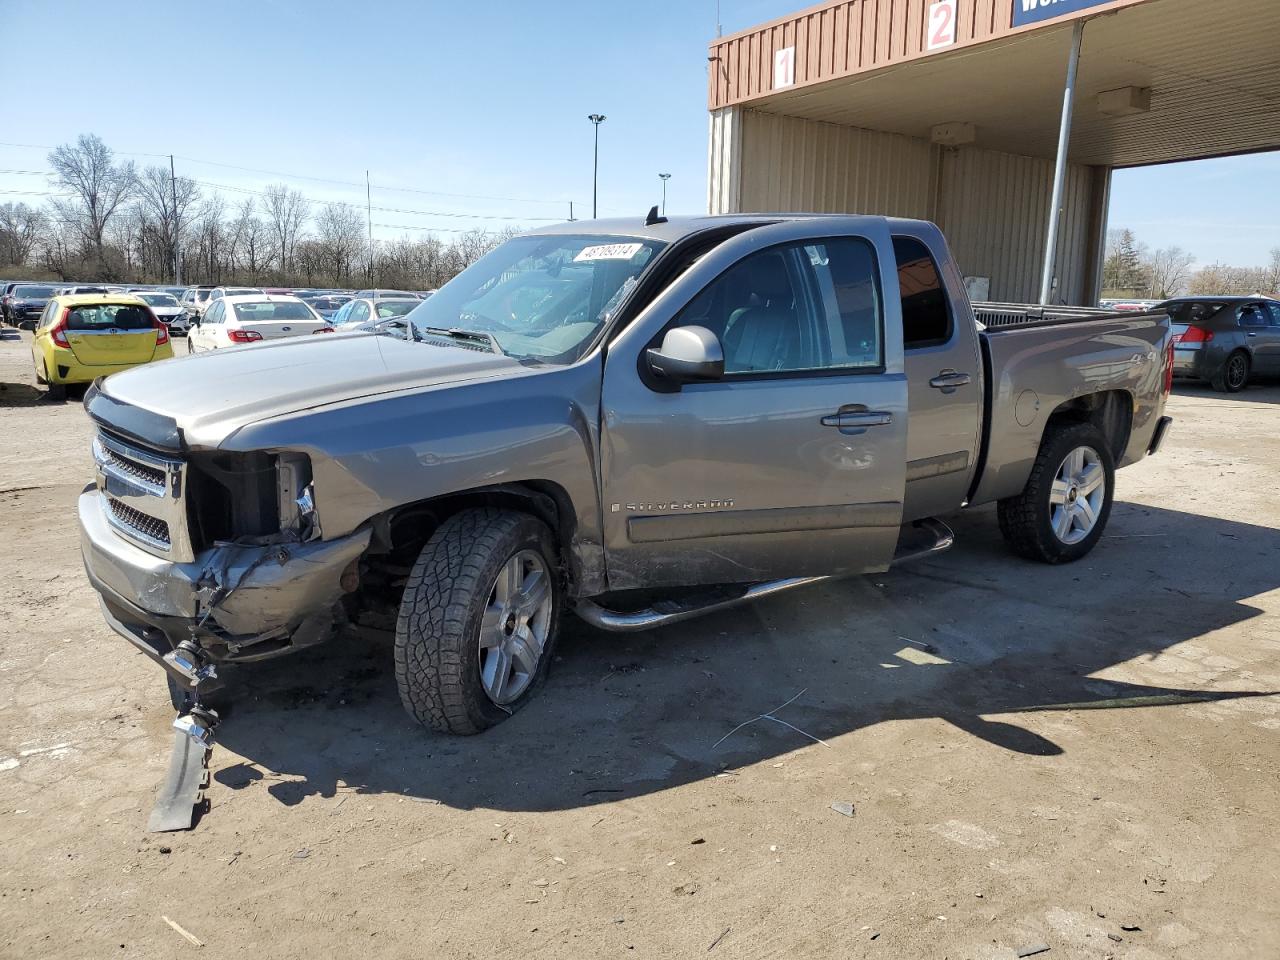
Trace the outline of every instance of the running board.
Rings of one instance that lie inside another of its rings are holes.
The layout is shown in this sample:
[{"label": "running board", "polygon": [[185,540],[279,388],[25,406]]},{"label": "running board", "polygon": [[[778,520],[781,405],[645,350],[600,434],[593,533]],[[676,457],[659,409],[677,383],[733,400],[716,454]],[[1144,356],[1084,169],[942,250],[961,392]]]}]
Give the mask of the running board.
[{"label": "running board", "polygon": [[[730,588],[727,596],[723,591],[701,602],[659,601],[650,607],[636,611],[625,612],[606,609],[590,600],[578,600],[574,609],[576,614],[589,624],[605,631],[629,633],[665,626],[734,607],[793,589],[842,578],[833,576],[786,579]],[[903,528],[891,566],[922,559],[947,551],[954,544],[954,533],[944,522],[930,518]]]}]

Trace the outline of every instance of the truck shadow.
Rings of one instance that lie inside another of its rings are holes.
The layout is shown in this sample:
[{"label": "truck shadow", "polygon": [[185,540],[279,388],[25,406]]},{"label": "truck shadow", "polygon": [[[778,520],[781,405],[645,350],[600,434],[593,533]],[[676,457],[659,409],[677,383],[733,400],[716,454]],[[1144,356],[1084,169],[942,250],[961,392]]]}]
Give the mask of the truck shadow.
[{"label": "truck shadow", "polygon": [[[836,739],[886,721],[941,718],[1000,750],[1049,757],[1065,753],[1063,746],[1028,728],[1027,714],[1127,708],[1187,709],[1186,704],[1278,695],[1280,691],[1243,689],[1229,661],[1181,643],[1261,615],[1247,600],[1280,586],[1280,530],[1122,502],[1117,503],[1106,540],[1081,564],[1054,568],[1023,562],[1006,554],[989,508],[956,519],[957,547],[937,560],[885,574],[821,585],[651,633],[625,636],[602,634],[569,616],[551,677],[539,696],[515,717],[477,738],[450,738],[414,726],[400,708],[391,673],[388,637],[366,637],[258,667],[243,679],[247,698],[219,729],[220,742],[244,759],[216,772],[216,782],[235,790],[273,773],[269,792],[286,806],[349,787],[363,793],[393,793],[459,807],[535,811],[579,807],[652,793],[782,755],[820,739],[838,751],[850,748]],[[1094,675],[1123,664],[1112,679]]]}]

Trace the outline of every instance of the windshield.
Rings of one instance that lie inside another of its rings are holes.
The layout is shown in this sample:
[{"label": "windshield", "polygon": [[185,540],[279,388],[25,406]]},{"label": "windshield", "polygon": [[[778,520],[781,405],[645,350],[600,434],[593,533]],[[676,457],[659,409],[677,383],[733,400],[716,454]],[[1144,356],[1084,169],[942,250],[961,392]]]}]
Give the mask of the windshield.
[{"label": "windshield", "polygon": [[163,307],[176,307],[179,305],[177,299],[170,295],[166,294],[139,293],[139,295],[148,305]]},{"label": "windshield", "polygon": [[464,330],[492,334],[505,354],[517,358],[567,363],[576,360],[633,289],[645,268],[665,245],[659,241],[594,235],[537,235],[512,238],[469,267],[408,315],[419,338],[428,328]]},{"label": "windshield", "polygon": [[23,285],[14,288],[12,292],[12,296],[19,299],[26,298],[47,298],[53,296],[53,287],[49,286],[27,286]]},{"label": "windshield", "polygon": [[1168,313],[1173,324],[1188,325],[1207,321],[1224,308],[1225,303],[1221,302],[1191,301],[1175,301],[1164,304],[1159,309]]}]

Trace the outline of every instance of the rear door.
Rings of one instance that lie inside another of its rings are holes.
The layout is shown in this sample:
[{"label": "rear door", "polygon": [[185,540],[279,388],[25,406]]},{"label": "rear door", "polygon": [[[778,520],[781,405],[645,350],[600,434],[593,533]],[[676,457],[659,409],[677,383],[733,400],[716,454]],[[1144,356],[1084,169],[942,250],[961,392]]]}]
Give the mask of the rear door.
[{"label": "rear door", "polygon": [[[902,361],[900,310],[890,237],[882,220],[831,218],[760,227],[734,237],[708,253],[661,294],[609,347],[602,391],[602,488],[609,584],[616,589],[667,584],[741,583],[799,576],[859,573],[886,569],[896,547],[901,519],[907,434],[907,390]],[[705,326],[720,338],[726,359],[724,379],[672,389],[648,373],[643,350],[659,344],[666,329],[685,325]]]},{"label": "rear door", "polygon": [[68,314],[65,331],[70,348],[78,361],[88,366],[145,363],[151,360],[155,351],[157,332],[150,313],[145,307],[138,305],[108,303],[74,307]]},{"label": "rear door", "polygon": [[975,470],[981,427],[982,368],[975,328],[960,274],[953,268],[945,273],[939,264],[953,264],[941,235],[934,227],[920,227],[918,236],[895,236],[893,242],[901,300],[905,359],[911,421],[907,441],[904,519],[915,520],[955,511],[965,502]]},{"label": "rear door", "polygon": [[211,350],[224,345],[219,338],[224,329],[224,303],[214,303],[192,327],[188,335],[190,351],[195,352]]},{"label": "rear door", "polygon": [[1266,302],[1259,305],[1260,311],[1270,322],[1256,331],[1258,335],[1255,339],[1254,353],[1255,371],[1266,374],[1280,374],[1280,303]]}]

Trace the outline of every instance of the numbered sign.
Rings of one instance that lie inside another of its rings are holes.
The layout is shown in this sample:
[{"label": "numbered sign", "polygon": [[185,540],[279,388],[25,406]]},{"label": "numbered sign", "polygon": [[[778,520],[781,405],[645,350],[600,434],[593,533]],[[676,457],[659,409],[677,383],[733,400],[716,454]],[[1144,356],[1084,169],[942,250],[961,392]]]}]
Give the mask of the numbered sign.
[{"label": "numbered sign", "polygon": [[930,5],[927,25],[926,50],[934,50],[954,45],[956,37],[956,12],[957,0],[937,0]]},{"label": "numbered sign", "polygon": [[774,56],[774,81],[773,86],[775,90],[793,85],[795,81],[795,46],[778,49]]}]

